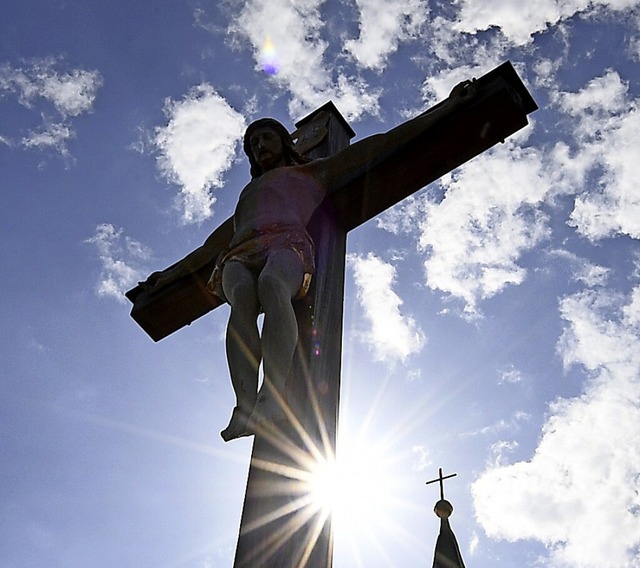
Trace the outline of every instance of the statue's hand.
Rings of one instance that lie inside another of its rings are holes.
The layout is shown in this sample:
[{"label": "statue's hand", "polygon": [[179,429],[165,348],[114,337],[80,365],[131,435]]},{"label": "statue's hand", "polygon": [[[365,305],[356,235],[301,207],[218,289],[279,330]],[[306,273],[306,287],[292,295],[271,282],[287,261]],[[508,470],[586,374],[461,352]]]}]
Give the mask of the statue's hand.
[{"label": "statue's hand", "polygon": [[476,80],[474,79],[472,80],[466,80],[456,85],[452,90],[450,94],[450,99],[468,100],[474,97],[477,93],[477,89]]},{"label": "statue's hand", "polygon": [[179,275],[173,270],[169,270],[165,271],[157,271],[153,273],[143,282],[139,282],[139,286],[146,291],[157,290],[162,288],[177,279]]}]

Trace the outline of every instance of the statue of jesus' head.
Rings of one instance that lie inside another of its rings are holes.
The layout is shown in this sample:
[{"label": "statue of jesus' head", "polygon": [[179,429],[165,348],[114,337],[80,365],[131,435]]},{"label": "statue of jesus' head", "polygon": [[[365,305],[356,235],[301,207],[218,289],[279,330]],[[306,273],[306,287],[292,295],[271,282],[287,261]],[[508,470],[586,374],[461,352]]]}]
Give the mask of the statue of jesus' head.
[{"label": "statue of jesus' head", "polygon": [[287,129],[281,123],[274,119],[270,118],[262,118],[251,123],[246,130],[243,141],[243,148],[249,160],[251,168],[250,171],[252,179],[258,177],[264,173],[262,169],[255,158],[250,142],[251,134],[258,129],[267,128],[271,129],[279,136],[282,141],[284,157],[287,165],[303,164],[308,162],[309,160],[298,153],[295,149],[293,141]]}]

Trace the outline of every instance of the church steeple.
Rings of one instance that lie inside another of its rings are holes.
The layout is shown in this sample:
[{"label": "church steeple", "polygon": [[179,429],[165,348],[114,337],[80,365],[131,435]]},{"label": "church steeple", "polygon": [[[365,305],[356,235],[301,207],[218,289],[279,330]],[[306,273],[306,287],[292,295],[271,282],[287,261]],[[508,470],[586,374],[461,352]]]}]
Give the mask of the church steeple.
[{"label": "church steeple", "polygon": [[450,502],[444,499],[444,488],[443,481],[458,475],[454,473],[443,477],[442,468],[439,468],[439,478],[426,482],[428,484],[438,481],[440,486],[440,499],[436,504],[434,508],[434,512],[440,519],[440,532],[437,539],[432,568],[465,568],[457,541],[449,522],[449,518],[453,511],[453,507]]}]

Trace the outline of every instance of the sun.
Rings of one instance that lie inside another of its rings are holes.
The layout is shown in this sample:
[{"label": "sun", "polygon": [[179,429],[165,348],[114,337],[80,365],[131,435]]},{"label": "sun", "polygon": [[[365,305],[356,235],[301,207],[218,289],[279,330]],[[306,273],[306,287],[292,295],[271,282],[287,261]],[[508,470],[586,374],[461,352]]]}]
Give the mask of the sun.
[{"label": "sun", "polygon": [[324,513],[331,515],[334,531],[338,534],[342,534],[369,529],[383,521],[388,512],[390,490],[393,483],[393,476],[380,458],[380,454],[373,449],[350,444],[346,447],[341,447],[336,458],[332,458],[317,462],[312,470],[309,483],[309,489],[313,506]]}]

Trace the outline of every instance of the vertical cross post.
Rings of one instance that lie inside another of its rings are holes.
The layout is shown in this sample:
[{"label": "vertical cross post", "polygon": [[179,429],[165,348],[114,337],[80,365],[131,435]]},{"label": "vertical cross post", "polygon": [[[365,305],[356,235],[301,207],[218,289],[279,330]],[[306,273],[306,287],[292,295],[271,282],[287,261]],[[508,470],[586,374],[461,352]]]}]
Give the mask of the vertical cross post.
[{"label": "vertical cross post", "polygon": [[[310,482],[314,466],[324,459],[331,459],[335,453],[340,383],[343,300],[347,231],[339,221],[330,201],[326,200],[313,216],[308,228],[316,248],[316,270],[308,296],[295,305],[299,331],[299,340],[292,371],[287,384],[287,402],[292,411],[289,420],[279,422],[255,437],[235,559],[234,568],[330,568],[332,564],[332,535],[330,514],[312,499]],[[299,140],[298,145],[317,144],[305,154],[313,158],[325,157],[346,148],[354,133],[332,104],[328,103],[296,124],[298,130],[293,136],[303,136],[310,140]]]}]

